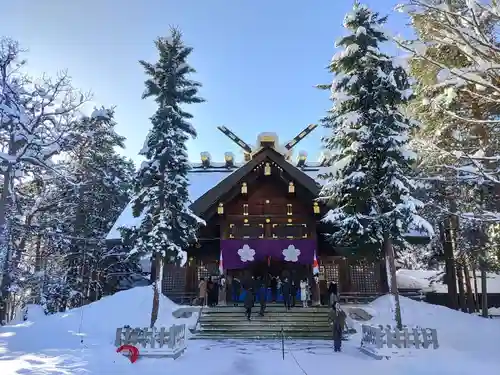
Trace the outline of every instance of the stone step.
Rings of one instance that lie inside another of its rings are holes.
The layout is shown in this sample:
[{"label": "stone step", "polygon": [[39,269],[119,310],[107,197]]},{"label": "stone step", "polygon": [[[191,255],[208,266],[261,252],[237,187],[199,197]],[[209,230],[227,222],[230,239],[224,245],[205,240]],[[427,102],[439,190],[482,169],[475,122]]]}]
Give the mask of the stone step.
[{"label": "stone step", "polygon": [[[201,331],[205,332],[212,331],[240,332],[247,331],[265,331],[280,332],[282,326],[272,325],[264,325],[259,325],[221,325],[205,326],[201,326]],[[328,325],[324,326],[315,326],[299,325],[295,326],[290,325],[288,326],[283,326],[283,330],[286,332],[293,332],[297,331],[304,332],[330,332],[331,334],[331,329]]]},{"label": "stone step", "polygon": [[[251,317],[258,320],[267,321],[282,321],[286,322],[291,321],[299,321],[322,322],[328,322],[328,315],[322,316],[318,315],[310,316],[277,316],[270,314],[264,313],[264,316],[262,317],[256,312],[251,314]],[[242,313],[233,315],[223,316],[216,315],[202,316],[200,317],[200,321],[238,321],[242,319],[246,319],[246,315]]]},{"label": "stone step", "polygon": [[[280,305],[266,305],[266,311],[278,312],[299,313],[305,313],[303,312],[312,313],[328,313],[330,309],[326,307],[309,307],[305,308],[301,307],[294,307],[287,311],[284,306]],[[201,313],[228,313],[240,311],[244,310],[244,306],[218,306],[216,307],[204,307]],[[259,309],[260,307],[257,303],[252,309]]]},{"label": "stone step", "polygon": [[300,320],[296,319],[288,320],[279,320],[259,317],[254,319],[253,316],[251,321],[249,321],[244,317],[240,317],[242,318],[232,320],[226,319],[210,320],[200,319],[199,324],[203,326],[212,326],[223,325],[232,326],[249,325],[257,327],[261,325],[275,325],[280,326],[307,325],[328,326],[328,320],[324,319],[325,320]]},{"label": "stone step", "polygon": [[[278,317],[283,316],[295,317],[308,316],[328,316],[328,311],[322,312],[312,312],[300,311],[296,312],[284,311],[274,311],[265,309],[264,312],[266,315]],[[200,316],[221,316],[219,317],[228,316],[240,316],[241,314],[245,314],[245,310],[241,309],[242,310],[228,311],[223,312],[215,311],[203,311]],[[259,309],[252,310],[252,314],[256,314],[261,310]]]},{"label": "stone step", "polygon": [[[213,331],[203,331],[192,336],[191,339],[211,339],[209,340],[219,339],[281,339],[281,332],[263,331],[247,331],[235,332]],[[313,339],[326,340],[331,340],[332,336],[331,332],[307,332],[296,331],[292,332],[285,332],[284,337],[287,339],[305,339],[309,340]]]}]

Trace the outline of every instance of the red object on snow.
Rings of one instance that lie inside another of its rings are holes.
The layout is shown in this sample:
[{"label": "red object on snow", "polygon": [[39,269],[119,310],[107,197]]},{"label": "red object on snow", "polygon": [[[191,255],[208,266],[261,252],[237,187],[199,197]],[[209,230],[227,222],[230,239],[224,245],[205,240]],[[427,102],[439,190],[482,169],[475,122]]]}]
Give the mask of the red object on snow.
[{"label": "red object on snow", "polygon": [[130,359],[131,363],[132,363],[136,362],[139,356],[139,350],[137,347],[130,345],[122,345],[115,351],[118,353],[119,353],[125,350],[128,350],[130,355]]}]

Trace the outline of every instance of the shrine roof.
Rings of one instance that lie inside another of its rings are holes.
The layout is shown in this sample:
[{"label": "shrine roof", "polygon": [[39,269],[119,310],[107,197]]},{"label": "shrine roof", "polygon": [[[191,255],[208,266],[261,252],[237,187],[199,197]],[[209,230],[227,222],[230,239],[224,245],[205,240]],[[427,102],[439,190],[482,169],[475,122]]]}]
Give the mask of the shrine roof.
[{"label": "shrine roof", "polygon": [[[220,166],[216,164],[209,168],[203,168],[200,163],[195,163],[193,168],[189,173],[189,178],[190,182],[189,189],[189,197],[191,202],[194,202],[204,194],[240,168],[240,166],[236,166],[231,169],[224,167],[225,163],[220,163]],[[125,208],[116,221],[106,237],[107,240],[116,240],[121,238],[118,228],[125,227],[130,228],[140,224],[142,217],[133,217],[132,210],[132,205],[130,202]],[[325,170],[325,167],[320,167],[318,163],[310,163],[314,165],[307,165],[301,170],[319,183],[317,178],[318,174]]]},{"label": "shrine roof", "polygon": [[[198,199],[205,195],[211,190],[239,170],[244,166],[252,163],[250,162],[235,164],[230,168],[226,167],[226,163],[217,163],[211,162],[209,167],[204,167],[202,163],[192,163],[192,168],[189,172],[189,176],[190,184],[188,189],[189,193],[189,198],[192,203],[202,201]],[[141,223],[142,217],[134,217],[132,211],[132,201],[124,209],[107,235],[105,240],[120,240],[121,237],[119,228],[131,228]],[[326,167],[322,166],[320,162],[307,162],[300,168],[288,161],[283,161],[298,171],[302,172],[320,185],[323,181],[317,176],[326,172]],[[408,236],[417,237],[422,237],[423,235],[416,231],[411,231]]]}]

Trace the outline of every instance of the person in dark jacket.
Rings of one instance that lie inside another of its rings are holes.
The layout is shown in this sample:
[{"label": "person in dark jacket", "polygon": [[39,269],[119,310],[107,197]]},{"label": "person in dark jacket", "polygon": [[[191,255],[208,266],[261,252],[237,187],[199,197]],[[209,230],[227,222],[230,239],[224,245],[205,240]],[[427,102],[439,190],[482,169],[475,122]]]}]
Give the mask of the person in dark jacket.
[{"label": "person in dark jacket", "polygon": [[241,282],[238,278],[234,277],[231,284],[232,288],[232,294],[233,298],[234,306],[237,306],[240,299],[241,286]]},{"label": "person in dark jacket", "polygon": [[274,276],[272,276],[270,283],[271,292],[272,296],[272,302],[276,302],[277,298],[278,286],[278,282],[276,277]]},{"label": "person in dark jacket", "polygon": [[285,278],[283,283],[282,284],[282,291],[284,304],[287,310],[290,310],[290,302],[291,286],[289,281],[288,278]]},{"label": "person in dark jacket", "polygon": [[254,304],[257,303],[257,302],[259,295],[260,286],[262,282],[262,279],[260,275],[257,275],[253,280],[253,282],[251,286],[254,292]]},{"label": "person in dark jacket", "polygon": [[332,306],[333,306],[335,302],[338,302],[338,288],[336,283],[332,281],[333,282],[330,282],[328,289],[329,301],[329,305]]},{"label": "person in dark jacket", "polygon": [[252,288],[248,288],[246,294],[244,302],[245,312],[248,321],[252,320],[251,319],[251,315],[252,309],[254,305],[254,295],[253,290]]},{"label": "person in dark jacket", "polygon": [[260,284],[258,292],[260,307],[259,315],[262,316],[264,316],[265,309],[266,307],[267,287],[267,286],[264,280],[261,280],[261,284]]},{"label": "person in dark jacket", "polygon": [[298,289],[297,284],[294,279],[293,281],[292,279],[290,288],[291,292],[291,306],[294,307],[295,307],[296,301],[296,297]]},{"label": "person in dark jacket", "polygon": [[333,339],[334,343],[334,352],[341,352],[342,337],[342,333],[344,329],[346,322],[346,314],[341,308],[339,303],[335,302],[330,311],[328,319],[332,330]]},{"label": "person in dark jacket", "polygon": [[209,278],[207,282],[207,305],[210,307],[214,306],[214,284],[211,278]]}]

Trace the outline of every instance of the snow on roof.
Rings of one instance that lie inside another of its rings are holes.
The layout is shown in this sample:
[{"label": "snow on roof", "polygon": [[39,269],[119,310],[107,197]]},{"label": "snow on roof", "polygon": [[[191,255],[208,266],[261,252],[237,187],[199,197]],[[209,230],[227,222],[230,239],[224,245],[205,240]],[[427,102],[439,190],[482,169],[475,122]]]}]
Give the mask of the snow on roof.
[{"label": "snow on roof", "polygon": [[[193,202],[231,174],[238,169],[230,169],[222,168],[218,166],[213,168],[201,169],[199,165],[194,164],[192,169],[189,173],[190,184],[189,189],[189,199]],[[132,209],[132,205],[130,202],[125,208],[116,221],[106,237],[106,240],[117,240],[122,237],[118,229],[122,227],[127,228],[131,228],[140,224],[142,219],[141,217],[133,218]],[[318,162],[308,162],[302,171],[321,184],[322,180],[318,178],[319,174],[324,173],[326,167],[320,167]],[[416,237],[426,237],[420,231],[411,230],[409,235]]]},{"label": "snow on roof", "polygon": [[[193,171],[189,173],[190,184],[189,189],[189,197],[192,203],[193,202],[232,173],[235,170],[229,170],[211,171],[201,170],[199,171]],[[120,239],[121,235],[118,229],[122,227],[127,228],[131,228],[140,224],[143,217],[134,217],[132,211],[132,201],[125,208],[116,221],[106,237],[107,240],[113,240]]]}]

